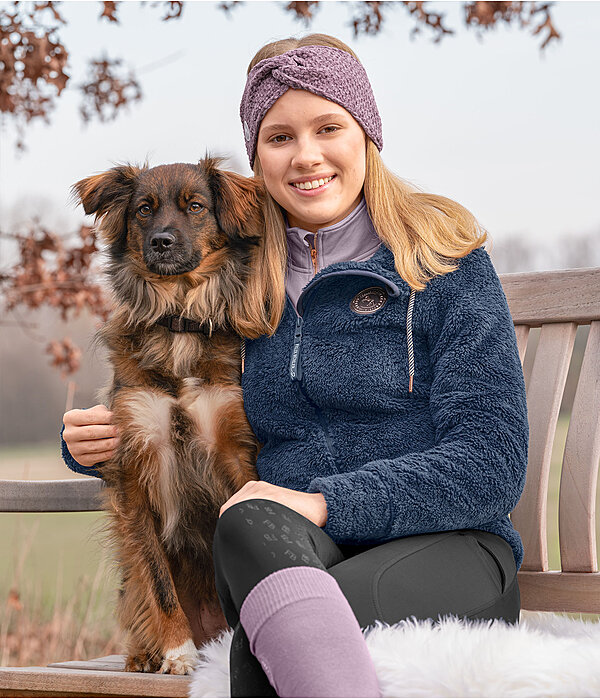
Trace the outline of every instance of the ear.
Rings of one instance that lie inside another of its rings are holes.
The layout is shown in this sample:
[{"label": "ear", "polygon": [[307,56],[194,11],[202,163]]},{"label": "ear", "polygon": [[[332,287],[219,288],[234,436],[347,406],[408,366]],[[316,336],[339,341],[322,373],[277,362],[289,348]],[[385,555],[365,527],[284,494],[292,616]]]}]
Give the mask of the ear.
[{"label": "ear", "polygon": [[214,157],[207,157],[197,163],[205,172],[213,199],[215,215],[220,228],[228,237],[251,238],[260,235],[263,220],[262,209],[262,201],[264,193],[264,182],[262,178],[249,178],[230,171],[223,170],[218,167],[224,158]]},{"label": "ear", "polygon": [[112,245],[116,243],[126,235],[126,216],[128,204],[137,184],[138,177],[145,167],[141,168],[135,165],[126,164],[115,167],[105,172],[85,178],[72,185],[70,190],[71,196],[77,204],[81,203],[87,215],[95,214],[95,221],[103,217],[100,233],[106,242]]}]

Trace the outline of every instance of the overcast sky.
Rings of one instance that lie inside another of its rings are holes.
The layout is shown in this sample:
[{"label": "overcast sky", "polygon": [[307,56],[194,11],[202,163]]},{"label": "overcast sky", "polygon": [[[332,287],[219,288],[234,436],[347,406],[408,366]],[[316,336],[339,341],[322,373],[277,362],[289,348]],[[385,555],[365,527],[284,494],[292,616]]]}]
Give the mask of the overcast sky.
[{"label": "overcast sky", "polygon": [[[195,162],[208,151],[230,157],[225,166],[250,176],[238,113],[248,63],[260,45],[275,39],[314,31],[337,35],[357,52],[371,79],[383,124],[383,160],[395,173],[429,191],[451,197],[470,209],[498,242],[516,233],[546,247],[567,233],[596,233],[600,237],[600,91],[597,86],[600,63],[600,2],[555,2],[554,21],[563,38],[540,53],[541,39],[515,27],[498,27],[481,41],[464,27],[461,2],[431,2],[430,6],[447,14],[447,24],[458,31],[435,45],[428,31],[411,41],[412,20],[400,4],[388,12],[385,27],[379,35],[354,39],[350,22],[354,3],[323,1],[310,28],[283,11],[286,3],[245,2],[226,15],[215,2],[187,2],[181,19],[162,22],[163,4],[124,2],[117,5],[121,25],[98,21],[99,2],[62,2],[58,6],[68,23],[58,34],[70,53],[67,71],[71,78],[51,117],[51,124],[31,123],[25,130],[26,152],[19,155],[14,145],[17,136],[10,120],[4,117],[1,130],[0,213],[2,228],[8,228],[37,213],[48,225],[75,229],[85,220],[83,210],[68,203],[69,187],[79,179],[112,167],[116,162],[142,162],[147,156],[151,166],[172,162]],[[87,59],[100,57],[103,52],[136,69],[145,98],[111,122],[84,126],[78,112],[79,96],[75,87],[85,76]]]}]

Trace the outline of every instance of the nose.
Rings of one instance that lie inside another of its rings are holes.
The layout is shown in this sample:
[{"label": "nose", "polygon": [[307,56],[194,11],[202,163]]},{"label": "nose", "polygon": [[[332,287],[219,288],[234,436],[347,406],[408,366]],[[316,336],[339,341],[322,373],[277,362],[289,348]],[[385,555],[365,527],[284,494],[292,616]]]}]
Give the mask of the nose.
[{"label": "nose", "polygon": [[291,166],[300,169],[310,169],[319,164],[323,161],[322,153],[319,145],[315,138],[308,137],[303,138],[298,138],[296,142],[296,148],[292,158]]},{"label": "nose", "polygon": [[175,242],[175,236],[167,231],[163,231],[155,234],[151,237],[150,244],[153,251],[160,253],[167,251]]}]

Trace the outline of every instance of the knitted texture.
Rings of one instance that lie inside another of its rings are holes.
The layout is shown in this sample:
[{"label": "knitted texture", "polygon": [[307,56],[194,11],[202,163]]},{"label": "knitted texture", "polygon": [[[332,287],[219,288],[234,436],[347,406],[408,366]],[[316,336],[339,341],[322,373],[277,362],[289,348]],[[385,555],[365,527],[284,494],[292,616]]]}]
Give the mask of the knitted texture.
[{"label": "knitted texture", "polygon": [[345,51],[329,46],[311,45],[290,50],[280,55],[260,61],[249,72],[240,106],[240,115],[244,131],[246,149],[251,167],[253,167],[257,140],[260,124],[264,116],[277,99],[290,88],[305,90],[334,102],[345,108],[361,126],[380,151],[383,147],[382,125],[370,82],[362,64]]},{"label": "knitted texture", "polygon": [[310,566],[295,566],[277,570],[257,583],[250,591],[246,597],[240,609],[240,619],[247,632],[251,630],[250,641],[256,635],[264,623],[277,611],[301,598],[317,598],[330,599],[343,594],[335,578],[325,570]]},{"label": "knitted texture", "polygon": [[240,610],[240,620],[247,634],[251,651],[259,661],[279,697],[381,697],[374,665],[358,622],[337,581],[326,571],[313,567],[296,566],[276,571],[257,583],[245,598]]}]

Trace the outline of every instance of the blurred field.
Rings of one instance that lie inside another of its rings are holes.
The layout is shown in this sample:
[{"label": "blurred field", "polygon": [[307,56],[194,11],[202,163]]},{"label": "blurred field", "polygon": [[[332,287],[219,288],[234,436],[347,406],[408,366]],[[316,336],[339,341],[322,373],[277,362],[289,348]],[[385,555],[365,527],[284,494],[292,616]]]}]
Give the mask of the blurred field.
[{"label": "blurred field", "polygon": [[[5,601],[0,618],[0,665],[42,665],[55,661],[104,655],[123,651],[113,612],[118,578],[102,545],[101,528],[106,516],[102,513],[0,513],[0,600]],[[62,461],[57,443],[4,449],[0,451],[0,479],[59,479],[84,478],[68,469]]]},{"label": "blurred field", "polygon": [[33,480],[81,478],[81,475],[75,473],[66,467],[60,455],[60,442],[43,443],[10,447],[0,449],[0,479],[18,479]]},{"label": "blurred field", "polygon": [[[102,545],[100,530],[105,517],[103,513],[49,513],[45,514],[0,514],[0,600],[5,601],[0,619],[0,665],[42,665],[53,661],[123,652],[113,613],[114,598],[118,581]],[[0,479],[46,479],[89,478],[72,473],[61,461],[58,443],[0,450]],[[558,541],[558,493],[562,455],[569,418],[562,416],[559,421],[554,448],[549,488],[548,520],[550,569],[558,569],[560,565]],[[599,620],[599,616],[585,615],[585,619]]]}]

